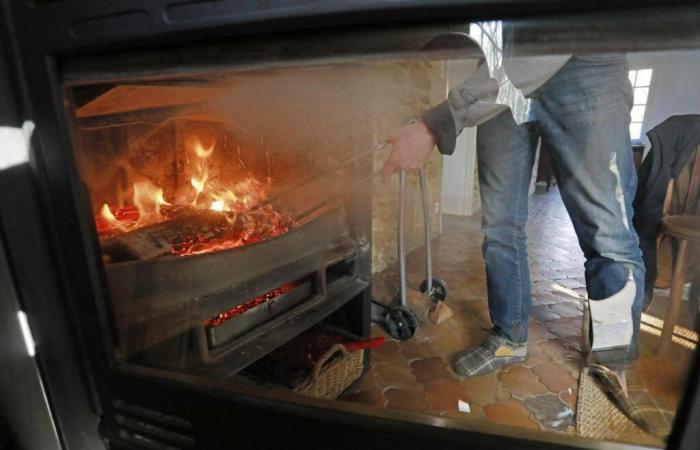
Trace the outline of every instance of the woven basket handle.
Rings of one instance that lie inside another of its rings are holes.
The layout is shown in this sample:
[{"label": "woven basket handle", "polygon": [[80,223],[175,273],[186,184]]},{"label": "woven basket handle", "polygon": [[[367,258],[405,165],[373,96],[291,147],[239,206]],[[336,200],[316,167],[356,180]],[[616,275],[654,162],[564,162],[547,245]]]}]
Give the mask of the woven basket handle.
[{"label": "woven basket handle", "polygon": [[321,371],[327,362],[334,356],[339,353],[343,354],[344,357],[349,357],[349,353],[343,344],[335,344],[325,353],[321,356],[314,367],[313,376],[314,379],[318,379]]}]

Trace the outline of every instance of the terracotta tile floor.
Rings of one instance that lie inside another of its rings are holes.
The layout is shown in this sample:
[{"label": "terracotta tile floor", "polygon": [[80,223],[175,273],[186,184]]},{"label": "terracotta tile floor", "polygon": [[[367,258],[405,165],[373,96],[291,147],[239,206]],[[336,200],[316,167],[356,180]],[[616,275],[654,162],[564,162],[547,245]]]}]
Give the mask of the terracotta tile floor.
[{"label": "terracotta tile floor", "polygon": [[[481,253],[480,217],[445,216],[443,235],[433,243],[433,263],[435,275],[445,280],[449,287],[448,303],[454,312],[453,317],[439,325],[423,323],[414,339],[402,342],[389,339],[383,347],[373,352],[371,367],[356,390],[345,395],[344,400],[389,408],[483,421],[533,429],[575,433],[575,417],[578,383],[582,360],[581,347],[582,301],[585,291],[582,256],[572,225],[555,189],[548,194],[532,196],[528,230],[533,299],[529,333],[529,358],[523,363],[507,366],[494,373],[471,378],[460,378],[450,368],[455,352],[478,344],[486,337],[491,326],[487,307],[484,268]],[[680,363],[672,370],[653,356],[656,336],[646,335],[643,339],[645,351],[639,365],[646,374],[664,372],[664,377],[656,377],[651,386],[659,396],[677,399],[681,392],[685,365]],[[375,276],[375,298],[385,301],[395,295],[397,275],[395,267]],[[409,286],[417,287],[424,278],[424,253],[420,249],[409,256],[408,263]],[[471,413],[458,412],[458,399],[470,404]],[[373,335],[386,335],[378,326],[373,325]],[[690,351],[675,349],[685,354]]]}]

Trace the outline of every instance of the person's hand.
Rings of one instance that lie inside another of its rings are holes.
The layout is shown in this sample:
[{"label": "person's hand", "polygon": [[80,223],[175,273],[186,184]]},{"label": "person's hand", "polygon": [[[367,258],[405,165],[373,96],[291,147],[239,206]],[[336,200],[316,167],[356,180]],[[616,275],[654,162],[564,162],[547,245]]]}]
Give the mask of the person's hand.
[{"label": "person's hand", "polygon": [[399,169],[419,169],[428,158],[436,143],[435,139],[430,131],[421,120],[414,123],[401,127],[394,131],[390,137],[389,141],[392,146],[392,151],[382,171],[387,175],[392,173]]}]

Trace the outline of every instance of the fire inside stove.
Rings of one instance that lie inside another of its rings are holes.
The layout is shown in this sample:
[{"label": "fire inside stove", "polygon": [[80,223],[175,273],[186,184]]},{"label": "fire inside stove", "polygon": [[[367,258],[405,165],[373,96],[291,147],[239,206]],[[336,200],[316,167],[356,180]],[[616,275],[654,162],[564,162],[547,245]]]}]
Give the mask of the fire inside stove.
[{"label": "fire inside stove", "polygon": [[[205,373],[215,377],[240,370],[291,337],[333,313],[365,287],[368,271],[371,211],[371,177],[375,163],[373,150],[386,126],[375,119],[390,116],[375,104],[367,104],[366,98],[379,99],[383,95],[365,95],[374,83],[346,68],[260,70],[125,82],[76,85],[66,91],[67,104],[72,104],[74,158],[96,232],[116,337],[118,362]],[[374,70],[361,67],[360,74]]]},{"label": "fire inside stove", "polygon": [[222,325],[228,321],[237,317],[254,308],[264,304],[292,290],[298,283],[289,283],[264,294],[256,297],[241,304],[220,313],[204,322],[205,327],[217,327]]},{"label": "fire inside stove", "polygon": [[[266,240],[284,233],[296,225],[296,221],[289,213],[281,211],[268,200],[273,181],[269,175],[263,176],[248,172],[235,182],[224,183],[211,174],[210,160],[216,148],[214,144],[205,147],[199,139],[191,139],[191,176],[188,185],[170,197],[164,195],[163,189],[146,177],[133,183],[122,196],[130,194],[130,199],[121,206],[104,203],[95,217],[96,228],[104,247],[108,249],[115,246],[127,247],[134,258],[145,259],[166,255],[183,256],[200,254],[238,247]],[[243,169],[246,165],[239,157],[239,164]]]}]

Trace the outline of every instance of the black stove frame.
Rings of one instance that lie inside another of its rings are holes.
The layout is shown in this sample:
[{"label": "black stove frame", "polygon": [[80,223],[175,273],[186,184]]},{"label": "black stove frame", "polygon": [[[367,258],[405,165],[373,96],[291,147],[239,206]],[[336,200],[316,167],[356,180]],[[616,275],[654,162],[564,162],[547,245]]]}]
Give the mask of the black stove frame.
[{"label": "black stove frame", "polygon": [[[512,17],[523,21],[525,40],[534,49],[566,50],[625,49],[700,47],[698,1],[526,1],[509,0],[433,1],[284,1],[222,0],[210,1],[172,0],[91,2],[86,0],[2,0],[0,20],[0,126],[18,127],[27,119],[37,124],[27,162],[0,171],[0,283],[9,296],[1,305],[3,321],[21,309],[27,313],[38,349],[36,359],[22,359],[22,345],[15,326],[1,330],[8,349],[7,365],[16,373],[33,375],[11,380],[18,385],[3,399],[37,405],[29,422],[18,419],[19,441],[43,448],[100,449],[106,436],[115,448],[164,448],[143,436],[160,437],[174,447],[211,449],[228,448],[308,447],[375,448],[522,448],[545,449],[582,447],[625,448],[629,446],[534,432],[499,430],[486,426],[469,426],[446,419],[428,419],[410,414],[380,411],[355,405],[335,405],[309,399],[291,401],[289,397],[252,388],[232,393],[188,386],[185,374],[181,380],[161,381],[139,373],[126,374],[114,371],[105,320],[101,275],[94,262],[93,225],[80,206],[85,199],[77,180],[62,98],[61,82],[73,63],[109,77],[109,60],[118,67],[120,56],[136,52],[148,59],[149,52],[189,45],[213,46],[220,42],[266,49],[273,44],[280,59],[300,57],[296,50],[303,42],[309,57],[355,55],[378,56],[409,51],[406,41],[376,43],[376,34],[389,27],[408,34],[425,23],[453,23],[465,20]],[[700,441],[699,366],[697,356],[669,448],[690,450]],[[355,323],[356,334],[367,335],[367,330]],[[125,437],[123,429],[145,431]],[[367,311],[354,311],[356,318]],[[250,63],[261,62],[252,55]]]}]

